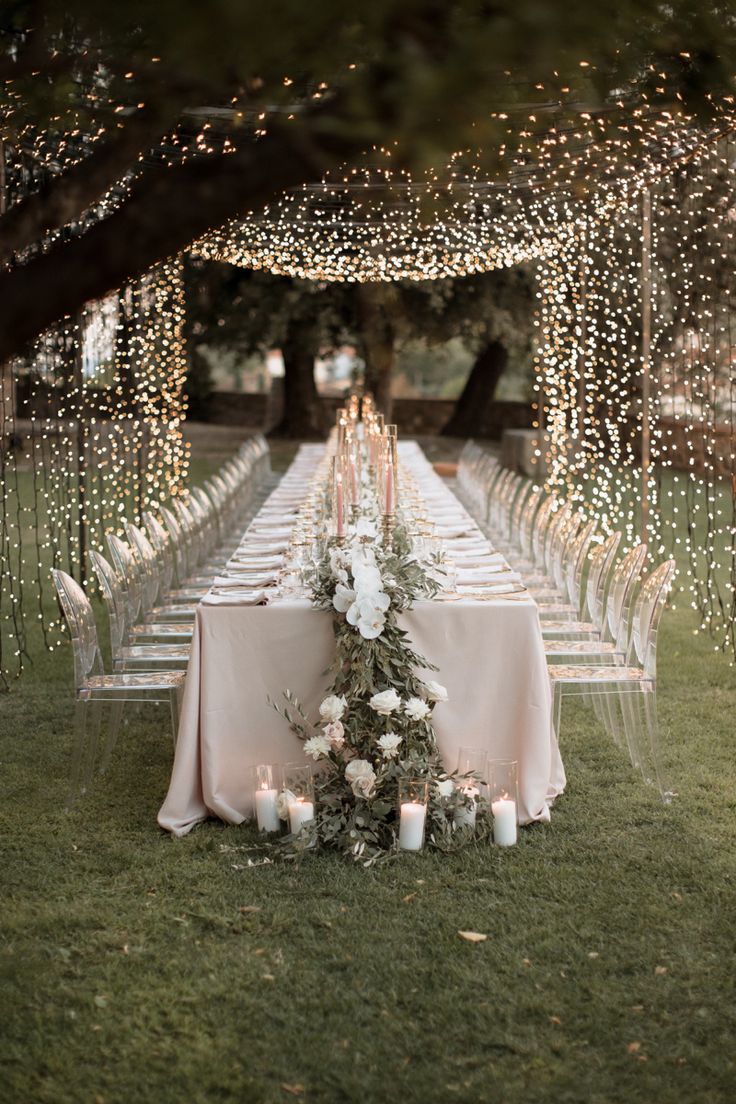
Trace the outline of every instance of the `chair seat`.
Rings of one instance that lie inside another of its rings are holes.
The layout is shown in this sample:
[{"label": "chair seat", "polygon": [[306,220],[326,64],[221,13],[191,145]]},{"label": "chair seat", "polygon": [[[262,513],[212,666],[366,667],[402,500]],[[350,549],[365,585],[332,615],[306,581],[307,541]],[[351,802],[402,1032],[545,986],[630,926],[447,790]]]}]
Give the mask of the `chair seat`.
[{"label": "chair seat", "polygon": [[568,614],[572,616],[579,615],[579,611],[570,604],[564,603],[557,603],[544,606],[540,609],[540,616],[552,618],[557,617],[561,617]]},{"label": "chair seat", "polygon": [[147,614],[148,621],[166,621],[185,622],[192,621],[196,615],[196,606],[190,605],[173,606],[166,605],[152,608]]},{"label": "chair seat", "polygon": [[550,656],[573,654],[587,654],[611,656],[616,654],[614,643],[594,640],[578,640],[569,641],[552,639],[543,641],[545,655]]},{"label": "chair seat", "polygon": [[130,690],[166,690],[177,689],[184,685],[185,673],[181,671],[161,672],[123,673],[90,676],[79,690],[83,692],[88,690],[123,691]]},{"label": "chair seat", "polygon": [[600,635],[600,631],[592,622],[574,621],[562,621],[546,620],[541,622],[542,636],[571,633],[572,634]]},{"label": "chair seat", "polygon": [[139,659],[153,662],[180,659],[187,660],[191,651],[189,645],[183,644],[147,644],[143,645],[135,645],[123,647],[120,651],[121,659]]},{"label": "chair seat", "polygon": [[191,640],[193,633],[193,625],[172,623],[151,623],[143,625],[136,625],[132,627],[131,634],[135,639],[165,637],[169,639]]},{"label": "chair seat", "polygon": [[577,682],[595,682],[622,683],[626,682],[651,683],[652,681],[642,669],[618,666],[594,666],[550,665],[547,670],[552,681]]}]

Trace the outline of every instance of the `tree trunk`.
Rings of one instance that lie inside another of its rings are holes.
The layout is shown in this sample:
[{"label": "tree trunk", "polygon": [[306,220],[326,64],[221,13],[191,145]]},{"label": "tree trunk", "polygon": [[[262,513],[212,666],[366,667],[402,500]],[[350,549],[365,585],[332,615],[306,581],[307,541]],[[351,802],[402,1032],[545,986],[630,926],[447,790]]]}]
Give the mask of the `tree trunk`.
[{"label": "tree trunk", "polygon": [[382,284],[366,283],[357,285],[356,289],[361,342],[365,361],[365,389],[373,394],[378,410],[384,414],[386,423],[392,423],[392,403],[391,386],[395,355],[395,327],[390,301],[392,290]]},{"label": "tree trunk", "polygon": [[308,323],[291,320],[288,325],[286,336],[281,348],[285,371],[283,392],[284,396],[283,416],[277,426],[270,432],[274,435],[295,438],[322,438],[324,434],[324,417],[314,378],[314,363],[318,350],[316,329]]},{"label": "tree trunk", "polygon": [[451,417],[441,431],[442,435],[460,437],[489,435],[491,422],[490,415],[498,382],[506,367],[508,360],[507,350],[501,342],[494,340],[489,342],[480,349],[463,390],[457,401]]}]

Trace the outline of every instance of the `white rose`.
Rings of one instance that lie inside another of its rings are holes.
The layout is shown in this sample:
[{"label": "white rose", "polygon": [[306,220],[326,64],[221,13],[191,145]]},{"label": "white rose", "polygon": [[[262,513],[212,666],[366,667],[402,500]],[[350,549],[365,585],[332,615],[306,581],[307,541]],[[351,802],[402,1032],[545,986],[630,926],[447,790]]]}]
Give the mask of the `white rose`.
[{"label": "white rose", "polygon": [[451,796],[454,791],[454,783],[452,779],[445,779],[437,782],[435,787],[438,794],[441,798],[446,798]]},{"label": "white rose", "polygon": [[375,787],[376,775],[371,765],[367,760],[355,759],[348,764],[345,771],[345,776],[355,796],[361,798],[369,798],[373,793]]},{"label": "white rose", "polygon": [[398,748],[401,742],[402,737],[394,733],[389,732],[383,735],[378,739],[377,743],[381,750],[383,757],[388,759],[395,758],[398,754]]},{"label": "white rose", "polygon": [[333,751],[338,751],[343,747],[345,742],[344,733],[344,727],[339,720],[327,724],[322,730],[325,738],[329,741],[330,746]]},{"label": "white rose", "polygon": [[417,697],[413,697],[408,699],[404,707],[404,712],[411,720],[418,721],[426,719],[430,714],[431,710],[425,701]]},{"label": "white rose", "polygon": [[289,816],[289,804],[296,802],[296,796],[292,791],[285,789],[278,794],[277,799],[277,811],[280,819],[286,821]]},{"label": "white rose", "polygon": [[448,693],[446,688],[437,682],[430,680],[425,683],[425,691],[427,700],[434,702],[444,702],[448,700]]},{"label": "white rose", "polygon": [[333,599],[333,606],[339,612],[346,612],[354,604],[356,596],[355,591],[339,582],[336,587]]},{"label": "white rose", "polygon": [[347,708],[347,701],[344,696],[330,695],[324,699],[319,708],[320,717],[327,722],[339,721],[344,714]]},{"label": "white rose", "polygon": [[331,742],[324,734],[318,734],[307,739],[304,744],[304,751],[306,755],[310,756],[315,760],[328,754],[332,747]]},{"label": "white rose", "polygon": [[396,690],[393,688],[373,695],[369,701],[369,705],[373,710],[381,715],[387,716],[397,709],[401,706],[401,699]]}]

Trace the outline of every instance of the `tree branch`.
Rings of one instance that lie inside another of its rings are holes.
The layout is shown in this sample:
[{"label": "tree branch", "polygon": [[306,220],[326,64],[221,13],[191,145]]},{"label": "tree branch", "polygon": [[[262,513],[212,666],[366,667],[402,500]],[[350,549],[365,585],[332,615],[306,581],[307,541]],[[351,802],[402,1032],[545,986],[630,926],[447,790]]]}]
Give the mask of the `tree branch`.
[{"label": "tree branch", "polygon": [[153,108],[141,110],[127,120],[115,136],[101,143],[92,154],[62,174],[51,178],[40,190],[12,205],[0,220],[0,263],[8,261],[12,255],[39,241],[45,233],[60,229],[81,216],[133,167],[139,154],[149,148],[176,119],[176,113]]},{"label": "tree branch", "polygon": [[0,363],[23,352],[32,340],[58,320],[80,308],[85,302],[101,297],[148,271],[153,265],[175,255],[211,229],[249,211],[260,208],[288,188],[319,178],[336,154],[349,155],[348,142],[334,142],[326,138],[317,144],[307,141],[302,131],[293,133],[288,124],[271,130],[268,136],[229,155],[203,157],[169,169],[152,171],[135,183],[126,204],[80,236],[59,244],[26,264],[0,274],[0,301],[7,324],[0,328]]}]

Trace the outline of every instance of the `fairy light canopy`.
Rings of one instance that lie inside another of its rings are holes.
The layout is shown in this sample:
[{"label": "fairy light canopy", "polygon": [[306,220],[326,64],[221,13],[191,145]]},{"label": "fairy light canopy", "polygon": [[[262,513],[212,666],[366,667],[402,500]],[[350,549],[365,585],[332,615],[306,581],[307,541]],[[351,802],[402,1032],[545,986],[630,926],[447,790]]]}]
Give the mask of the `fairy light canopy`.
[{"label": "fairy light canopy", "polygon": [[710,120],[696,120],[665,98],[656,105],[643,98],[634,105],[621,95],[597,109],[580,104],[517,105],[514,119],[504,110],[492,114],[507,123],[507,140],[490,152],[461,150],[439,169],[418,176],[397,165],[396,148],[372,148],[362,164],[327,173],[322,180],[293,189],[268,206],[209,233],[191,248],[202,257],[288,276],[319,281],[352,282],[437,279],[466,276],[547,258],[556,254],[584,225],[607,220],[619,205],[734,126],[731,102],[714,103]]}]

